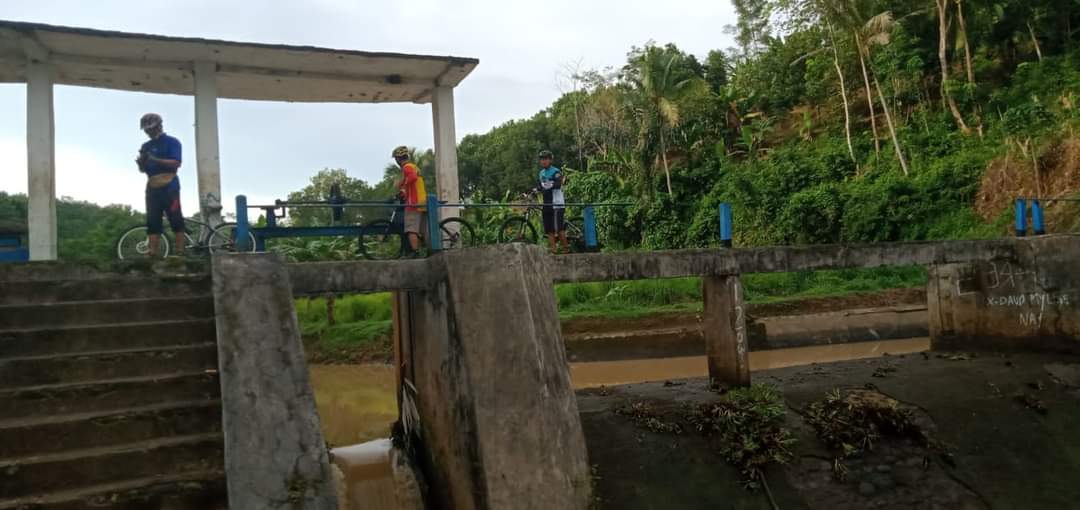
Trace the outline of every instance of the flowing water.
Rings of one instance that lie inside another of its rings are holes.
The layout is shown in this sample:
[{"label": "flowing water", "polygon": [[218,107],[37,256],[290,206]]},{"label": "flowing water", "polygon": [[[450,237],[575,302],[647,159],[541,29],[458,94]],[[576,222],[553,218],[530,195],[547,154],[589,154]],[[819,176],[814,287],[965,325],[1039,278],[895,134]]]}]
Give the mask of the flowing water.
[{"label": "flowing water", "polygon": [[[388,436],[390,425],[397,415],[393,367],[386,365],[312,365],[310,371],[325,439],[332,445],[350,445]],[[578,388],[707,376],[705,356],[693,357],[578,363],[571,364],[571,376],[574,386]],[[894,355],[929,350],[929,340],[925,338],[842,344],[752,352],[750,356],[751,370],[758,370],[880,356],[886,353]]]},{"label": "flowing water", "polygon": [[[386,365],[311,365],[310,372],[325,439],[332,445],[340,446],[332,451],[339,474],[339,501],[343,509],[394,509],[400,506],[389,462],[390,441],[384,438],[389,435],[389,426],[397,417],[394,369]],[[706,357],[693,357],[578,363],[570,364],[571,378],[575,388],[707,376]],[[844,344],[752,352],[750,356],[751,371],[835,361],[912,353],[930,349],[929,338]]]}]

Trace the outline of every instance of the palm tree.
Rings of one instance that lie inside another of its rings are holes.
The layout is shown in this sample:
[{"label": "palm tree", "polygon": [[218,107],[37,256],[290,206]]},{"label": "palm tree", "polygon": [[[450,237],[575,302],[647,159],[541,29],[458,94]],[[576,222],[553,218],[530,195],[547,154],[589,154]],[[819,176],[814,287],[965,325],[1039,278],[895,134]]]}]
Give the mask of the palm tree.
[{"label": "palm tree", "polygon": [[[864,43],[859,50],[861,54],[860,58],[869,57],[871,47],[877,45],[885,45],[889,44],[894,21],[891,12],[886,11],[873,17],[864,24],[862,34]],[[905,176],[909,174],[909,169],[900,144],[897,135],[888,103],[882,92],[879,80],[876,73],[873,73],[873,80],[881,105],[885,115],[887,124],[897,157]]]},{"label": "palm tree", "polygon": [[708,89],[708,85],[703,79],[692,75],[688,76],[681,65],[683,56],[676,51],[648,45],[637,61],[638,86],[644,100],[643,119],[641,130],[640,143],[644,149],[645,141],[655,132],[659,140],[659,154],[665,174],[668,194],[673,194],[669,165],[667,159],[667,148],[665,136],[665,130],[677,128],[681,123],[679,102],[696,94],[704,94]]}]

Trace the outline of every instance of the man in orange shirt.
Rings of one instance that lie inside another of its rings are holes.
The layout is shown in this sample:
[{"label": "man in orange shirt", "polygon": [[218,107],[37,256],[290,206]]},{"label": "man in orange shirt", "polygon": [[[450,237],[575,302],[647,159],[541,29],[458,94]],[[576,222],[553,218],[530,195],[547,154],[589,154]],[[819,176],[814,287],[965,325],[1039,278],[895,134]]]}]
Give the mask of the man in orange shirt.
[{"label": "man in orange shirt", "polygon": [[409,245],[413,254],[418,252],[423,231],[427,224],[424,204],[426,200],[426,192],[423,179],[416,164],[410,161],[409,149],[405,146],[399,146],[393,150],[392,155],[395,161],[402,170],[402,175],[395,183],[405,203],[404,218],[404,231],[408,239]]}]

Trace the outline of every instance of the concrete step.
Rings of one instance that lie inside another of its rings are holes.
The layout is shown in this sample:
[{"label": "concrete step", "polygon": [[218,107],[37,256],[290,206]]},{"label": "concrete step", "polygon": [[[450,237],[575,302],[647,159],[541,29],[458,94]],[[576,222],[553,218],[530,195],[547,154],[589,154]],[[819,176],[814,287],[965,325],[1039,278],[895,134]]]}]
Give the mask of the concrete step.
[{"label": "concrete step", "polygon": [[89,449],[4,460],[0,462],[0,472],[6,475],[0,478],[0,500],[49,495],[59,491],[87,488],[97,485],[115,483],[144,478],[150,475],[167,475],[179,473],[215,471],[223,470],[224,460],[222,437],[220,433],[213,433],[151,440],[119,446]]},{"label": "concrete step", "polygon": [[218,400],[220,393],[220,383],[216,374],[201,371],[106,380],[98,380],[69,384],[56,384],[0,390],[0,408],[4,409],[4,419],[15,419],[36,416],[52,416],[100,411],[105,411],[144,406],[169,401]]},{"label": "concrete step", "polygon": [[197,400],[160,403],[141,407],[71,414],[0,420],[0,459],[48,454],[70,450],[114,446],[160,438],[201,434],[221,431],[221,404],[219,400]]},{"label": "concrete step", "polygon": [[94,325],[119,323],[209,318],[214,316],[214,306],[212,296],[208,295],[165,298],[149,298],[121,299],[98,301],[73,301],[48,304],[8,305],[0,306],[0,336],[4,335],[3,330]]},{"label": "concrete step", "polygon": [[182,372],[195,372],[218,369],[216,343],[208,342],[200,344],[92,352],[73,354],[34,356],[0,359],[0,389],[67,383],[67,384],[100,380],[150,376]]},{"label": "concrete step", "polygon": [[227,500],[224,470],[202,470],[166,475],[158,475],[50,493],[0,501],[0,510],[84,510],[88,508],[99,510],[141,510],[152,509],[189,510],[217,510],[227,508]]},{"label": "concrete step", "polygon": [[20,357],[53,354],[75,353],[174,345],[184,345],[209,342],[216,338],[215,323],[213,317],[205,318],[165,321],[129,322],[84,326],[50,327],[0,331],[0,359],[8,357]]},{"label": "concrete step", "polygon": [[206,295],[211,293],[211,280],[209,275],[165,277],[115,277],[72,280],[7,281],[0,284],[4,290],[0,295],[0,305],[18,305],[81,301],[145,298],[162,298],[192,295]]}]

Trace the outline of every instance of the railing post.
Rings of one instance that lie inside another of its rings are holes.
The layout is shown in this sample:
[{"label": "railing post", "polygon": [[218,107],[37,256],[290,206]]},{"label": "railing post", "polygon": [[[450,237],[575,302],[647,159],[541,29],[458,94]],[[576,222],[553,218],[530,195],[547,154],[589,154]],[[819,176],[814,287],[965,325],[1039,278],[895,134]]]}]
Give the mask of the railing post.
[{"label": "railing post", "polygon": [[1043,212],[1040,201],[1037,199],[1033,199],[1031,203],[1032,220],[1034,235],[1041,235],[1045,234],[1045,230]]},{"label": "railing post", "polygon": [[247,211],[247,201],[245,195],[236,195],[236,221],[237,225],[235,231],[236,238],[235,243],[239,252],[247,252],[252,248],[248,245],[250,228]]},{"label": "railing post", "polygon": [[1022,237],[1026,235],[1026,200],[1022,198],[1017,198],[1015,206],[1015,228],[1017,237]]},{"label": "railing post", "polygon": [[721,246],[729,248],[732,247],[732,215],[730,203],[721,203],[719,207],[720,231],[720,236]]},{"label": "railing post", "polygon": [[429,194],[427,198],[427,214],[429,234],[428,239],[428,244],[431,251],[438,251],[442,250],[440,229],[439,224],[439,211],[440,205],[437,195],[433,194]]},{"label": "railing post", "polygon": [[583,210],[583,223],[585,242],[586,246],[590,251],[598,246],[595,210],[592,205],[586,205]]}]

